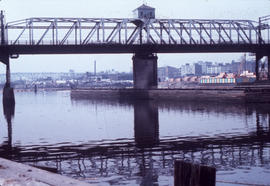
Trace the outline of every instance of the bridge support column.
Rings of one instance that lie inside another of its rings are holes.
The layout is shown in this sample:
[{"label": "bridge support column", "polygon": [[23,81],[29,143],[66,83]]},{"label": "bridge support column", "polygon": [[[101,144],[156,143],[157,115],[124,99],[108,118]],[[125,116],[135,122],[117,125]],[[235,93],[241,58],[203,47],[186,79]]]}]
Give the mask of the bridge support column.
[{"label": "bridge support column", "polygon": [[10,65],[9,54],[5,53],[1,54],[0,55],[0,61],[4,63],[6,66],[6,82],[3,91],[3,106],[6,107],[14,107],[15,103],[14,91],[12,87],[11,89],[10,70]]},{"label": "bridge support column", "polygon": [[10,63],[9,54],[5,53],[3,53],[1,54],[0,52],[0,61],[6,65],[6,83],[5,87],[10,87]]},{"label": "bridge support column", "polygon": [[259,54],[261,53],[256,53],[256,62],[255,66],[256,80],[258,81],[260,77],[258,76],[260,76],[259,71],[259,63],[263,56],[264,55]]},{"label": "bridge support column", "polygon": [[134,88],[137,89],[146,89],[157,88],[157,61],[158,57],[154,54],[150,53],[151,54],[136,53],[133,57],[133,74]]},{"label": "bridge support column", "polygon": [[267,56],[268,64],[267,63],[268,66],[267,79],[270,80],[270,55]]}]

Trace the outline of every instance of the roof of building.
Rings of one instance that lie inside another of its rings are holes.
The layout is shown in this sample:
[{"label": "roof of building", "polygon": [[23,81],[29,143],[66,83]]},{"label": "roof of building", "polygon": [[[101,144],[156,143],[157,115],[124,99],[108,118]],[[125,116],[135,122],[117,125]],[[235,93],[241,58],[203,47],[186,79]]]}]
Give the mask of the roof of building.
[{"label": "roof of building", "polygon": [[155,10],[155,8],[148,6],[144,4],[134,10],[132,11],[135,11],[139,9],[148,9]]}]

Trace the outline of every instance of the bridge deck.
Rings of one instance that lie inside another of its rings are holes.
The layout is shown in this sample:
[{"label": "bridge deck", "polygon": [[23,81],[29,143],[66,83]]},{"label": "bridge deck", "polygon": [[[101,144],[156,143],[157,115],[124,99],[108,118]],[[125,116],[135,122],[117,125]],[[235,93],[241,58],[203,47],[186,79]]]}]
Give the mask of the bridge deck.
[{"label": "bridge deck", "polygon": [[172,45],[165,44],[161,45],[148,44],[136,45],[110,44],[90,44],[88,45],[0,45],[0,51],[5,52],[11,54],[100,54],[109,53],[107,54],[126,53],[135,53],[139,52],[142,53],[146,52],[147,53],[219,53],[242,52],[248,52],[265,54],[265,55],[269,54],[270,48],[270,44],[261,45],[255,44],[238,44],[240,45],[232,44],[200,45],[191,44],[183,45],[170,44]]}]

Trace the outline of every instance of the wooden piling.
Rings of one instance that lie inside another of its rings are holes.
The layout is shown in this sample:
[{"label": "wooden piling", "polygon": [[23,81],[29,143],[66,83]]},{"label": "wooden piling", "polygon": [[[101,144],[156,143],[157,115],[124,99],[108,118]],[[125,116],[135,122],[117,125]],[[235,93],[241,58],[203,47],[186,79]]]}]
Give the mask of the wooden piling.
[{"label": "wooden piling", "polygon": [[37,85],[35,85],[34,88],[34,92],[37,93]]},{"label": "wooden piling", "polygon": [[174,166],[175,166],[174,173],[174,185],[177,186],[215,186],[216,180],[216,169],[212,167],[203,166],[196,164],[189,163],[182,161],[176,160]]}]

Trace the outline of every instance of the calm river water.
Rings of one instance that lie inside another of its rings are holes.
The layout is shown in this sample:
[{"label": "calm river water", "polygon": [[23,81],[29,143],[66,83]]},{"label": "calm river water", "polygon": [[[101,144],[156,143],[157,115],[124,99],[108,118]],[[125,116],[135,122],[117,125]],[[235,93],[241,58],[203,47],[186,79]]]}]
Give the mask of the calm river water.
[{"label": "calm river water", "polygon": [[0,126],[0,156],[31,165],[45,166],[57,169],[58,173],[98,185],[173,185],[174,160],[178,159],[217,167],[217,186],[230,185],[234,182],[253,184],[270,185],[270,106],[265,104],[241,104],[205,103],[192,103],[140,101],[135,102],[125,101],[71,99],[69,91],[60,91],[58,92],[15,92],[16,104],[14,117],[12,109],[1,109]]}]

